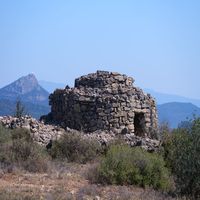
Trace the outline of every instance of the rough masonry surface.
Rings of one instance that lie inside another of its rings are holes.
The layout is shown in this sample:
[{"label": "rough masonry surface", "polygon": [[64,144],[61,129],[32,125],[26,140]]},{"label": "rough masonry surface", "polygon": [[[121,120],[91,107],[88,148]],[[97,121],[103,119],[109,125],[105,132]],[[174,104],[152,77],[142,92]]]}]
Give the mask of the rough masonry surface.
[{"label": "rough masonry surface", "polygon": [[115,133],[105,130],[106,131],[98,130],[97,131],[90,133],[83,133],[79,131],[67,128],[65,130],[58,126],[57,126],[46,124],[26,115],[19,118],[14,117],[10,116],[0,116],[0,125],[4,126],[6,128],[11,129],[24,128],[30,131],[30,135],[31,135],[34,141],[43,146],[47,145],[51,139],[52,140],[54,141],[60,139],[65,134],[76,134],[80,135],[83,139],[94,140],[95,140],[100,143],[99,144],[103,145],[107,145],[111,144],[117,140],[119,139],[132,147],[139,146],[146,150],[151,152],[154,151],[158,151],[160,146],[160,141],[158,140],[151,139],[147,137],[142,138],[144,137],[135,136],[134,134],[130,134],[120,135],[120,138],[117,138]]},{"label": "rough masonry surface", "polygon": [[42,119],[48,121],[58,124],[64,128],[67,127],[85,132],[93,132],[97,130],[105,130],[114,132],[116,134],[133,134],[137,136],[144,137],[154,138],[158,123],[156,105],[155,101],[149,94],[145,94],[141,89],[133,85],[135,79],[118,73],[103,71],[98,71],[95,73],[89,74],[76,79],[74,88],[69,88],[68,86],[64,89],[56,89],[53,94],[50,95],[49,100],[50,98],[51,111],[47,116],[43,116]]}]

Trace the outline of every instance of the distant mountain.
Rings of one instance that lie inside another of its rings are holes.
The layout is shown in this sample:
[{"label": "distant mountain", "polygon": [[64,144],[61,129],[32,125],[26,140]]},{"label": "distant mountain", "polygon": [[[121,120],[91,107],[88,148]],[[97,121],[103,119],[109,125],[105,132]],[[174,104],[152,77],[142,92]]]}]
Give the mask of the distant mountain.
[{"label": "distant mountain", "polygon": [[57,89],[61,89],[65,88],[66,85],[62,83],[57,83],[45,81],[41,80],[40,82],[39,80],[39,84],[44,88],[50,93],[51,93],[55,90]]},{"label": "distant mountain", "polygon": [[25,102],[30,102],[36,104],[40,104],[47,105],[48,103],[48,101],[49,93],[44,89],[40,86],[36,78],[33,74],[29,74],[29,75],[22,77],[21,78],[6,86],[1,89],[0,90],[0,99],[6,99],[11,101],[15,101],[18,99],[20,99],[24,101]]},{"label": "distant mountain", "polygon": [[25,111],[29,114],[36,118],[38,118],[42,115],[47,114],[50,110],[50,106],[49,108],[48,101],[49,93],[44,89],[40,86],[36,78],[33,74],[29,74],[29,75],[22,77],[10,84],[0,89],[0,115],[13,115],[15,111],[15,105],[17,100],[21,101],[25,107]]},{"label": "distant mountain", "polygon": [[162,104],[170,102],[176,102],[191,103],[199,107],[200,107],[200,99],[193,99],[185,97],[184,97],[177,95],[168,94],[156,92],[150,89],[144,89],[145,92],[149,93],[156,99],[157,103],[158,104]]},{"label": "distant mountain", "polygon": [[184,121],[188,119],[192,119],[193,117],[193,115],[200,116],[200,108],[196,106],[191,103],[186,103],[174,102],[170,102],[172,103],[161,104],[163,105],[158,105],[158,113],[159,121],[160,123],[164,122],[168,122],[171,128],[176,128],[180,122]]}]

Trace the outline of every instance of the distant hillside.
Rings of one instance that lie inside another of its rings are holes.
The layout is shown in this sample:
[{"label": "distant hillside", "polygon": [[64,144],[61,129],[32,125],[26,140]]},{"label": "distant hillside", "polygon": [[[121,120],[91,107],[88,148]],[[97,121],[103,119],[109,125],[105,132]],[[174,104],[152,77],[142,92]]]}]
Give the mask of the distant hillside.
[{"label": "distant hillside", "polygon": [[37,80],[35,76],[33,74],[29,74],[29,75],[22,77],[21,78],[6,86],[1,89],[0,90],[0,99],[6,99],[11,101],[15,101],[18,99],[24,100],[22,101],[24,102],[30,102],[34,104],[37,104],[48,105],[48,101],[49,93],[39,85]]},{"label": "distant hillside", "polygon": [[168,122],[171,128],[176,128],[181,121],[185,121],[188,117],[190,119],[192,118],[194,114],[198,116],[200,116],[200,108],[196,106],[191,103],[185,103],[175,102],[171,102],[173,103],[168,103],[160,105],[158,105],[158,111],[159,121],[160,123],[164,122]]},{"label": "distant hillside", "polygon": [[[25,107],[25,114],[28,114],[37,119],[38,119],[43,115],[48,114],[50,112],[50,108],[47,104],[46,106],[44,105],[35,104],[28,102],[23,102],[23,106]],[[16,108],[15,107],[16,102],[8,100],[0,99],[0,116],[8,115],[12,115],[12,117],[15,113]]]},{"label": "distant hillside", "polygon": [[12,115],[15,113],[15,109],[16,101],[19,100],[22,102],[25,107],[25,109],[26,113],[31,115],[36,118],[40,118],[40,116],[46,114],[50,111],[50,106],[49,108],[48,101],[49,93],[44,89],[40,86],[36,78],[33,74],[29,74],[29,75],[22,77],[21,78],[6,86],[0,89],[0,115]]},{"label": "distant hillside", "polygon": [[65,88],[66,84],[61,83],[57,83],[46,81],[41,80],[40,82],[39,80],[39,84],[44,88],[50,93],[51,93],[56,89],[61,89]]},{"label": "distant hillside", "polygon": [[192,99],[185,97],[181,97],[183,96],[169,94],[161,93],[155,91],[150,89],[144,89],[145,92],[149,93],[156,99],[157,103],[158,104],[162,104],[172,102],[176,102],[191,103],[199,107],[200,107],[200,100],[198,99]]}]

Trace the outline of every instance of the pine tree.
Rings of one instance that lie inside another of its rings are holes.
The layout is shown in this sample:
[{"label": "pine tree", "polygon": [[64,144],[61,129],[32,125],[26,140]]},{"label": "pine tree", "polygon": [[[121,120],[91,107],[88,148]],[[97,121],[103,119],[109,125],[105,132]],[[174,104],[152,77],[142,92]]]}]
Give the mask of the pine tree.
[{"label": "pine tree", "polygon": [[22,104],[21,100],[17,100],[16,104],[15,115],[14,116],[18,118],[22,117],[24,115],[25,109],[24,105]]}]

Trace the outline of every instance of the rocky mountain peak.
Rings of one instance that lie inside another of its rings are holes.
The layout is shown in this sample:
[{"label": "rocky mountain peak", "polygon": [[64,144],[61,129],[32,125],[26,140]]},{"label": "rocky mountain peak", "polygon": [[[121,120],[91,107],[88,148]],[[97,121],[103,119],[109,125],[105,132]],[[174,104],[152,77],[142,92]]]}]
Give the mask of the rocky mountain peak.
[{"label": "rocky mountain peak", "polygon": [[48,99],[49,93],[44,89],[40,86],[37,79],[33,73],[32,73],[18,79],[10,84],[0,89],[0,99],[2,99],[15,100],[19,98],[23,101],[37,103],[43,103],[48,104]]},{"label": "rocky mountain peak", "polygon": [[9,85],[3,88],[6,89],[8,91],[17,92],[15,93],[21,94],[25,94],[33,90],[33,89],[38,87],[38,82],[34,74],[29,74],[26,76],[24,76],[20,78],[14,82]]}]

